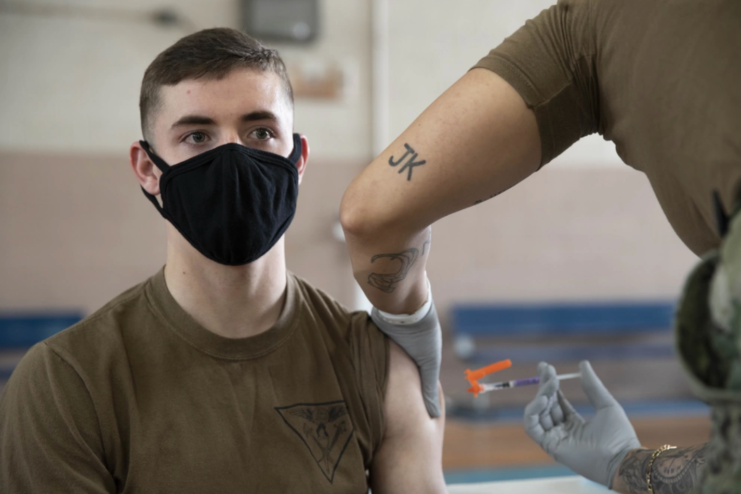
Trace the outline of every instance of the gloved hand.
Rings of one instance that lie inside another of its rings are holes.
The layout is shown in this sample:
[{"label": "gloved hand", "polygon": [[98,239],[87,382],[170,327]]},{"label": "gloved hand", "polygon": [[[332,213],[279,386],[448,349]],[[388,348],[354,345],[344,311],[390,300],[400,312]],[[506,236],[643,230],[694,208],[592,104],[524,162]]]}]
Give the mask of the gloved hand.
[{"label": "gloved hand", "polygon": [[442,414],[439,401],[438,384],[441,364],[442,338],[440,325],[436,310],[431,298],[431,292],[427,291],[430,304],[429,310],[422,319],[411,324],[394,324],[382,317],[378,310],[374,307],[371,312],[371,318],[379,329],[403,349],[416,363],[420,372],[422,388],[425,405],[430,416],[436,418]]},{"label": "gloved hand", "polygon": [[526,433],[557,461],[582,476],[611,488],[616,471],[628,452],[641,446],[633,428],[623,409],[608,391],[594,372],[588,361],[582,361],[580,365],[582,386],[590,402],[596,410],[595,416],[588,422],[577,413],[559,389],[559,384],[554,367],[542,362],[538,367],[541,379],[539,390],[534,400],[525,407],[524,422]]}]

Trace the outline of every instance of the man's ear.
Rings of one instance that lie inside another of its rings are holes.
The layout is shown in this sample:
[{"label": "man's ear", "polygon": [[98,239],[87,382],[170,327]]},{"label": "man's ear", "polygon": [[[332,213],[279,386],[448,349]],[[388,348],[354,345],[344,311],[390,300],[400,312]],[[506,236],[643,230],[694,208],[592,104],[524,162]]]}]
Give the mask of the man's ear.
[{"label": "man's ear", "polygon": [[149,157],[146,152],[137,140],[130,146],[130,164],[141,186],[149,193],[156,196],[160,194],[159,180],[161,175],[160,171],[154,164]]},{"label": "man's ear", "polygon": [[296,165],[298,170],[299,176],[299,184],[301,183],[302,179],[306,166],[308,162],[310,151],[308,140],[305,135],[301,134],[300,136],[302,144],[302,151],[301,156],[299,160]]}]

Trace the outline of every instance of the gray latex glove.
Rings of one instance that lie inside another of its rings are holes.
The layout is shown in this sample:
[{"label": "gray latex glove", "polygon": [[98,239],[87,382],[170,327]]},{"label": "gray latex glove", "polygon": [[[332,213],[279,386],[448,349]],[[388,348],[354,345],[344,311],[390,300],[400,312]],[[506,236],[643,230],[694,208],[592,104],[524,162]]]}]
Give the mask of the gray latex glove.
[{"label": "gray latex glove", "polygon": [[594,372],[588,361],[580,362],[582,388],[597,412],[591,420],[587,421],[577,413],[559,389],[559,384],[554,367],[542,362],[538,367],[541,379],[540,388],[535,398],[525,409],[524,422],[526,433],[557,461],[582,476],[611,488],[616,471],[628,452],[641,446],[633,428],[623,409],[608,391]]},{"label": "gray latex glove", "polygon": [[438,385],[441,363],[442,341],[441,329],[434,302],[432,302],[428,313],[419,321],[413,324],[403,325],[397,325],[390,323],[381,317],[375,307],[371,310],[371,318],[381,331],[394,341],[398,345],[414,360],[419,369],[425,406],[430,416],[436,418],[442,415],[439,400]]}]

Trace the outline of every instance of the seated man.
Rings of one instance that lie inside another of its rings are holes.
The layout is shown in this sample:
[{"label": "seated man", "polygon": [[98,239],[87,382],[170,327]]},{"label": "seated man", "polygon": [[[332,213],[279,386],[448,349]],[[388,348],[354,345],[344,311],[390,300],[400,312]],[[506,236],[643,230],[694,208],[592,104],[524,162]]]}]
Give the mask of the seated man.
[{"label": "seated man", "polygon": [[140,104],[144,141],[131,145],[130,163],[145,193],[167,221],[167,266],[147,281],[128,290],[77,325],[33,347],[16,369],[0,401],[0,493],[320,493],[399,492],[445,492],[441,461],[444,418],[430,420],[423,402],[417,368],[405,353],[387,339],[364,313],[350,313],[321,291],[286,271],[283,235],[293,217],[299,184],[309,157],[307,138],[293,134],[293,96],[283,63],[276,52],[232,29],[210,29],[185,37],[157,57],[144,74]]}]

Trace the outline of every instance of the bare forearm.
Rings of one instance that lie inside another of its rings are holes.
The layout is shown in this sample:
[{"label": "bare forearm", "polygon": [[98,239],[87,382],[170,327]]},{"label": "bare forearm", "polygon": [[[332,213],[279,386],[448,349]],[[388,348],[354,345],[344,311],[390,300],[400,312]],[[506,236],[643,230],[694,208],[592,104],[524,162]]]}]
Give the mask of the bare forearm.
[{"label": "bare forearm", "polygon": [[[700,473],[705,464],[705,444],[686,448],[680,448],[666,451],[660,454],[653,464],[651,471],[651,480],[655,494],[690,494],[699,484]],[[632,451],[626,456],[617,472],[613,485],[613,490],[622,494],[648,494],[647,479],[648,465],[654,450],[641,449]]]},{"label": "bare forearm", "polygon": [[355,179],[344,195],[341,206],[341,219],[352,263],[354,277],[372,304],[379,309],[394,314],[413,313],[426,302],[427,294],[425,267],[431,246],[431,224],[438,218],[419,214],[418,209],[420,205],[416,197],[423,181],[421,168],[427,166],[428,160],[420,158],[420,153],[406,142],[396,153],[390,150],[400,147],[397,142],[376,159],[360,176]]}]

